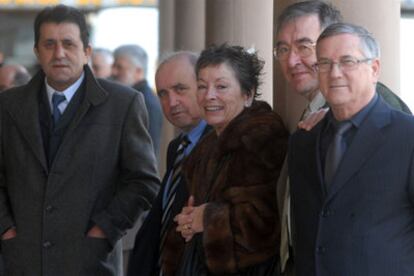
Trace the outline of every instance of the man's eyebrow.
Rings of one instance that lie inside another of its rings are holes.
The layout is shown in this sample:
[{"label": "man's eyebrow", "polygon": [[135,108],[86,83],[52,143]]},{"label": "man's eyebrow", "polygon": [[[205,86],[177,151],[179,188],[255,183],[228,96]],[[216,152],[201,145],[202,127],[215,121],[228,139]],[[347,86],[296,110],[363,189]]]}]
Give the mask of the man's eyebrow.
[{"label": "man's eyebrow", "polygon": [[[298,39],[293,42],[296,44],[309,43],[311,44],[316,43],[314,41],[307,37],[303,37],[303,38]],[[284,41],[277,41],[276,46],[277,47],[281,46],[282,45],[290,45]]]},{"label": "man's eyebrow", "polygon": [[305,38],[301,38],[297,40],[295,40],[295,43],[300,43],[298,44],[303,43],[312,43],[310,44],[316,43],[309,38],[307,37],[303,37]]}]

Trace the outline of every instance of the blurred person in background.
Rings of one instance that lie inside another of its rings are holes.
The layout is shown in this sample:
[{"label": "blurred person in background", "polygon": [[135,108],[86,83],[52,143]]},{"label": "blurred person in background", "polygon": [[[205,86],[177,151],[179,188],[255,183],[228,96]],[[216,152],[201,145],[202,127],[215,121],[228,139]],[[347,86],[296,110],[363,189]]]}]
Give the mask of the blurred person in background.
[{"label": "blurred person in background", "polygon": [[31,77],[31,76],[25,67],[21,65],[17,64],[6,64],[1,67],[0,68],[0,91],[3,91],[10,88],[27,84]]},{"label": "blurred person in background", "polygon": [[146,51],[141,47],[137,45],[124,45],[114,49],[114,61],[112,69],[112,78],[117,81],[127,86],[129,86],[141,92],[144,96],[145,102],[149,116],[149,132],[152,139],[156,156],[159,157],[159,152],[161,136],[162,120],[163,120],[161,106],[158,98],[150,87],[147,80],[148,57]]},{"label": "blurred person in background", "polygon": [[94,48],[92,52],[91,61],[91,67],[95,77],[100,78],[109,78],[111,77],[113,61],[114,61],[113,55],[111,51],[107,49],[101,48]]}]

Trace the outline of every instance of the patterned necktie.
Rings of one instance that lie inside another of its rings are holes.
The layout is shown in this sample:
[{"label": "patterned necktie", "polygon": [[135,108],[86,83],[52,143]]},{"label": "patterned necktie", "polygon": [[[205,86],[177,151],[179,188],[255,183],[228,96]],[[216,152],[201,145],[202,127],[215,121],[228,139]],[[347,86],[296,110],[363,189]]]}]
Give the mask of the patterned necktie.
[{"label": "patterned necktie", "polygon": [[[165,242],[169,227],[168,227],[171,221],[171,217],[172,205],[175,199],[176,193],[177,188],[181,180],[182,176],[181,171],[182,167],[181,167],[183,160],[185,156],[185,150],[191,142],[186,135],[184,136],[177,150],[170,176],[168,185],[166,185],[166,190],[164,191],[166,200],[163,203],[163,213],[161,221],[160,241],[160,245],[159,264],[161,269],[161,260],[162,252]],[[162,275],[162,272],[159,274]]]},{"label": "patterned necktie", "polygon": [[54,124],[55,126],[59,120],[61,116],[61,113],[58,107],[60,103],[62,103],[66,99],[64,94],[63,93],[55,92],[52,97],[52,104],[53,108],[52,112]]},{"label": "patterned necktie", "polygon": [[325,177],[326,187],[329,187],[344,154],[347,146],[344,138],[344,134],[352,127],[352,123],[349,121],[345,121],[339,123],[335,125],[335,131],[333,139],[331,143],[328,148],[326,156],[325,165]]}]

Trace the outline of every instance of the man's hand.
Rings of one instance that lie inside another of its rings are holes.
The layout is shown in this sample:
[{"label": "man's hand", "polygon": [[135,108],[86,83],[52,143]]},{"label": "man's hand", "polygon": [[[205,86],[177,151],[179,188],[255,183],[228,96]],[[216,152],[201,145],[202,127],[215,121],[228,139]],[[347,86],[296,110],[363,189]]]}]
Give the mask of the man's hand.
[{"label": "man's hand", "polygon": [[6,232],[5,231],[1,237],[1,240],[7,240],[15,238],[17,235],[16,228],[14,227],[9,228]]},{"label": "man's hand", "polygon": [[105,234],[99,226],[95,225],[88,231],[87,236],[93,238],[98,238],[105,239],[107,238]]},{"label": "man's hand", "polygon": [[323,108],[319,110],[311,113],[303,120],[298,123],[298,127],[299,129],[303,129],[309,131],[318,123],[321,121],[329,110],[329,108]]}]

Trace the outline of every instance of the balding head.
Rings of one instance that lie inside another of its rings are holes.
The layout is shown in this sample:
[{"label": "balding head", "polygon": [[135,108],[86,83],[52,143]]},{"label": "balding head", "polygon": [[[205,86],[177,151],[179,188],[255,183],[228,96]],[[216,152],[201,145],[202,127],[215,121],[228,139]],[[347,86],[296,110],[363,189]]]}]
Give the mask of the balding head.
[{"label": "balding head", "polygon": [[20,65],[16,64],[6,64],[0,68],[0,91],[3,91],[10,88],[26,84],[30,79],[31,77],[26,68]]}]

